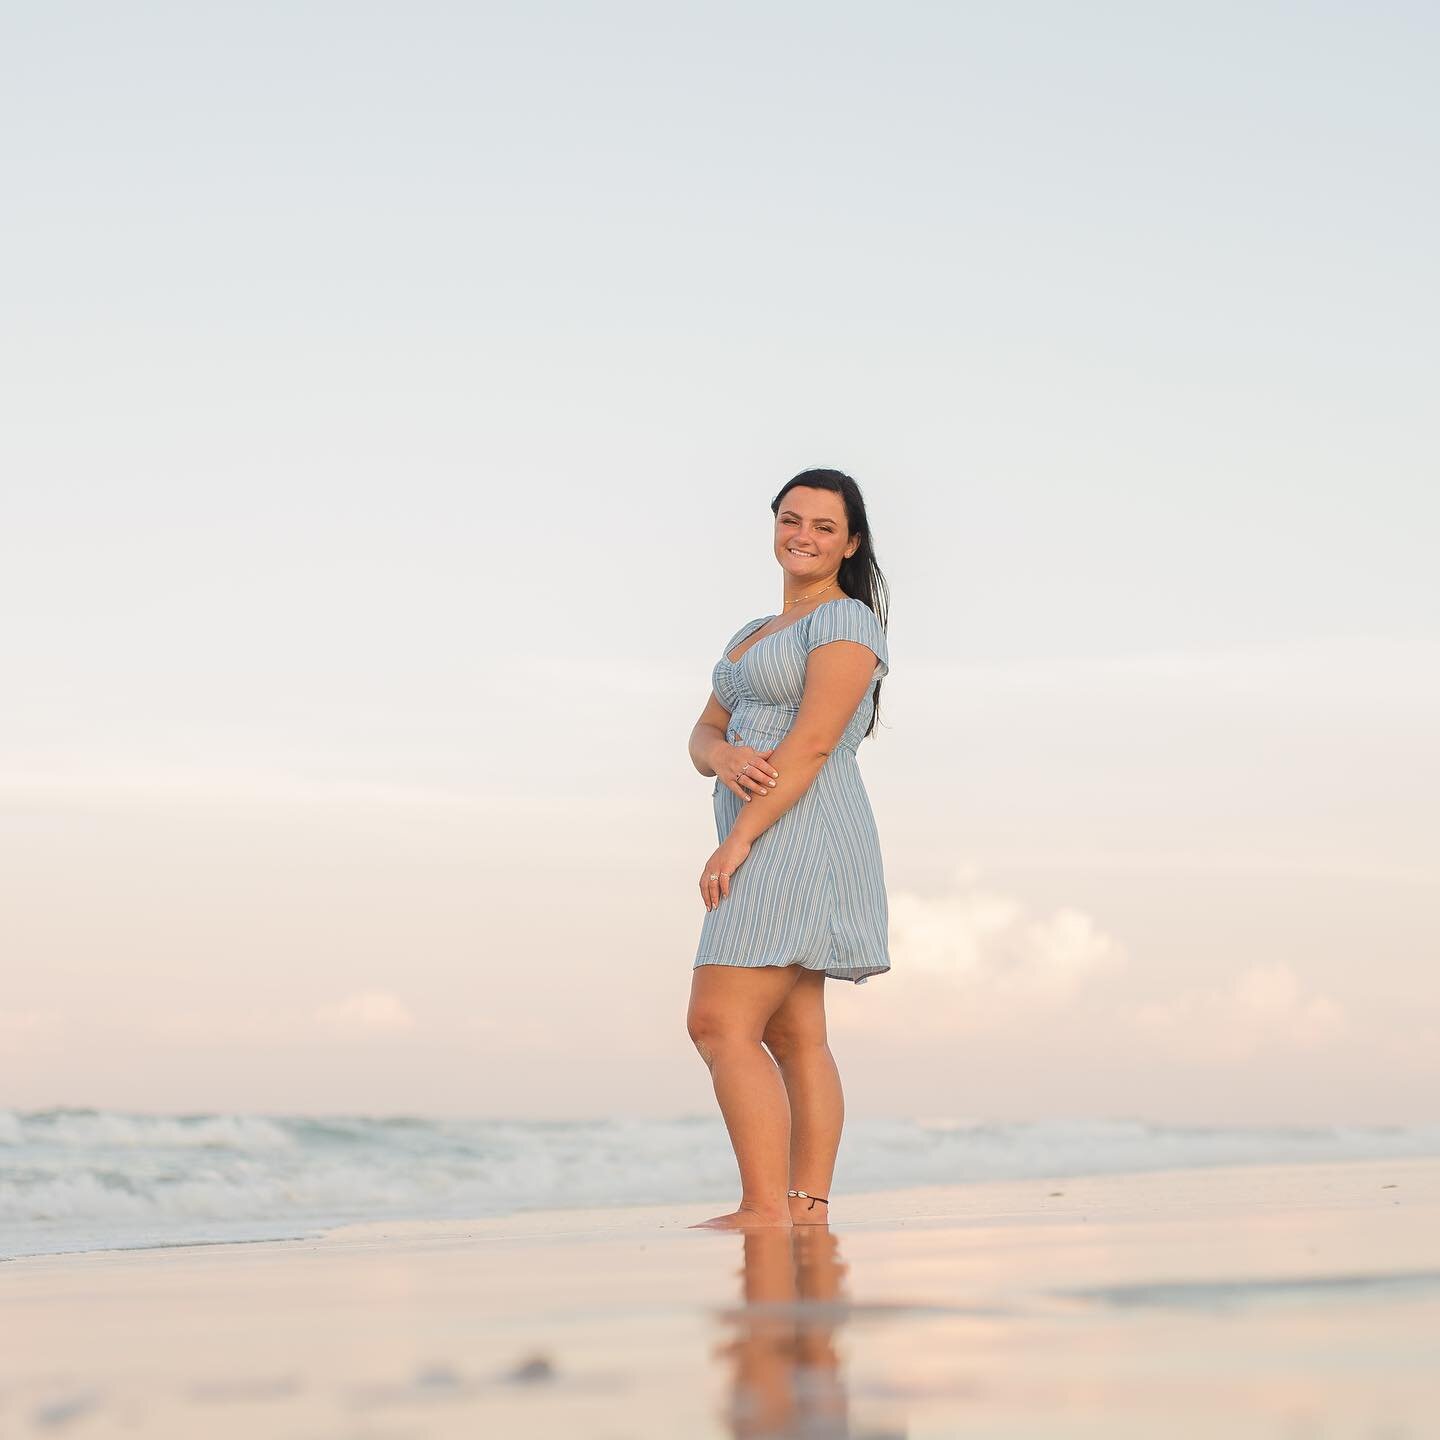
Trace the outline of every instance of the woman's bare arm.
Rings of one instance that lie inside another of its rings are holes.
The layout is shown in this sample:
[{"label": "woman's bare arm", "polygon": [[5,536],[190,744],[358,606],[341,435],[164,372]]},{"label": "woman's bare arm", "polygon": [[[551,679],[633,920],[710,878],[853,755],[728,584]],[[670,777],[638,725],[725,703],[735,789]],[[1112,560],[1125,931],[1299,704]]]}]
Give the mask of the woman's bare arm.
[{"label": "woman's bare arm", "polygon": [[726,732],[731,712],[726,711],[712,691],[709,700],[692,730],[688,745],[690,757],[698,772],[703,776],[715,776],[717,772],[710,757],[717,746],[727,745]]},{"label": "woman's bare arm", "polygon": [[801,704],[792,727],[771,753],[770,762],[779,776],[776,786],[742,808],[733,825],[729,837],[752,842],[801,799],[823,766],[869,688],[877,660],[875,652],[859,641],[838,640],[819,645],[810,652]]}]

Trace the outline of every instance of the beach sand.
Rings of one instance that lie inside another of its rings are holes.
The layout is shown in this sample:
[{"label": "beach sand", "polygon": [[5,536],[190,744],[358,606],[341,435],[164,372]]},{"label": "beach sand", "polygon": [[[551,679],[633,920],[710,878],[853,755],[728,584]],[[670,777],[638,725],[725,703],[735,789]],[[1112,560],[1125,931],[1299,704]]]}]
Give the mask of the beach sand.
[{"label": "beach sand", "polygon": [[832,1225],[736,1234],[686,1228],[731,1206],[725,1195],[709,1205],[539,1212],[495,1220],[350,1225],[314,1239],[18,1258],[0,1267],[0,1435],[248,1437],[590,1437],[827,1436],[882,1437],[1191,1437],[1396,1440],[1440,1436],[1440,1159],[1200,1169],[835,1195]]}]

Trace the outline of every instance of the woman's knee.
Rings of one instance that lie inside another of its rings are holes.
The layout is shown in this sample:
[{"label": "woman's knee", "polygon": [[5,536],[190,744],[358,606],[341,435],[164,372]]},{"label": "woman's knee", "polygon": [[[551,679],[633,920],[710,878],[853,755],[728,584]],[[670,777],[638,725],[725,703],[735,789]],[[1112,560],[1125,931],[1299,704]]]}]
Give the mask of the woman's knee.
[{"label": "woman's knee", "polygon": [[724,1007],[704,1004],[691,1005],[687,1018],[687,1031],[692,1041],[708,1064],[719,1050],[731,1044],[756,1043],[757,1038]]}]

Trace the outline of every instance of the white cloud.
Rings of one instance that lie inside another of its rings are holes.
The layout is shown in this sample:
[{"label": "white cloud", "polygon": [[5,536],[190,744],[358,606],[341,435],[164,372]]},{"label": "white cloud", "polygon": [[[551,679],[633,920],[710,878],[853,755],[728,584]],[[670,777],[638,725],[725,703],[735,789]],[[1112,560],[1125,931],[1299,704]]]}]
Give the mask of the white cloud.
[{"label": "white cloud", "polygon": [[[891,896],[890,948],[895,974],[904,980],[897,1007],[882,1011],[885,1023],[912,1039],[983,1033],[992,1041],[1008,1031],[1032,1039],[1073,1027],[1077,1009],[1083,1006],[1086,1032],[1123,1048],[1152,1047],[1173,1059],[1226,1063],[1265,1051],[1316,1051],[1351,1033],[1345,1008],[1327,994],[1307,992],[1295,970],[1283,963],[1253,965],[1225,984],[1190,988],[1160,1000],[1131,1004],[1098,985],[1129,964],[1125,949],[1091,914],[1064,904],[1043,915],[1014,898],[980,884],[974,867],[958,867],[950,892],[929,897],[901,890]],[[836,1007],[835,1019],[873,1033],[877,1016],[866,1007]]]},{"label": "white cloud", "polygon": [[381,991],[367,991],[351,994],[335,1004],[319,1007],[315,1012],[316,1021],[329,1028],[351,1033],[366,1034],[403,1032],[413,1029],[416,1023],[414,1016],[399,998],[392,993]]},{"label": "white cloud", "polygon": [[1227,986],[1189,990],[1170,1000],[1145,1004],[1130,1012],[1134,1030],[1176,1058],[1207,1061],[1242,1059],[1267,1049],[1315,1050],[1345,1036],[1351,1027],[1343,1006],[1325,994],[1305,994],[1295,970],[1282,962],[1249,967]]},{"label": "white cloud", "polygon": [[973,869],[958,870],[953,893],[929,898],[901,890],[890,897],[892,964],[905,973],[922,972],[941,977],[961,991],[978,992],[1024,1004],[1053,1005],[1068,1001],[1094,977],[1124,966],[1124,949],[1085,912],[1064,906],[1047,916],[1030,915],[1018,900],[977,885]]},{"label": "white cloud", "polygon": [[899,889],[890,895],[890,952],[895,979],[876,982],[862,1002],[834,1004],[829,1015],[832,1028],[865,1034],[869,1040],[899,1043],[909,1048],[924,1042],[949,1042],[961,1036],[995,1039],[1008,1032],[1033,1037],[1042,1021],[1069,1026],[1069,1013],[1090,985],[1126,965],[1125,949],[1088,914],[1063,905],[1046,914],[1033,913],[1020,901],[979,884],[975,867],[959,866],[948,893],[926,896]]}]

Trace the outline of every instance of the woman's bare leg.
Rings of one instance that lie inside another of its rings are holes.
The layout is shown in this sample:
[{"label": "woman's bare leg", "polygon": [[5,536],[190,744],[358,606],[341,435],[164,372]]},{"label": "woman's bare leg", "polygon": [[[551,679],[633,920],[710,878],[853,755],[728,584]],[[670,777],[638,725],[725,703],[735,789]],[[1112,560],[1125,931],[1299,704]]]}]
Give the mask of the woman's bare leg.
[{"label": "woman's bare leg", "polygon": [[694,966],[687,1026],[691,1037],[711,1073],[713,1085],[739,1166],[742,1196],[738,1210],[703,1222],[706,1227],[725,1228],[791,1224],[786,1194],[790,1170],[790,1109],[786,1088],[774,1061],[760,1042],[768,1022],[806,972],[795,966],[750,968],[718,965]]},{"label": "woman's bare leg", "polygon": [[[802,971],[801,978],[768,1022],[761,1038],[776,1060],[788,1096],[791,1119],[790,1188],[803,1189],[809,1194],[829,1197],[844,1120],[844,1098],[839,1071],[828,1044],[824,1003],[825,974],[817,971]],[[826,1223],[832,1207],[795,1196],[789,1202],[794,1223]]]}]

